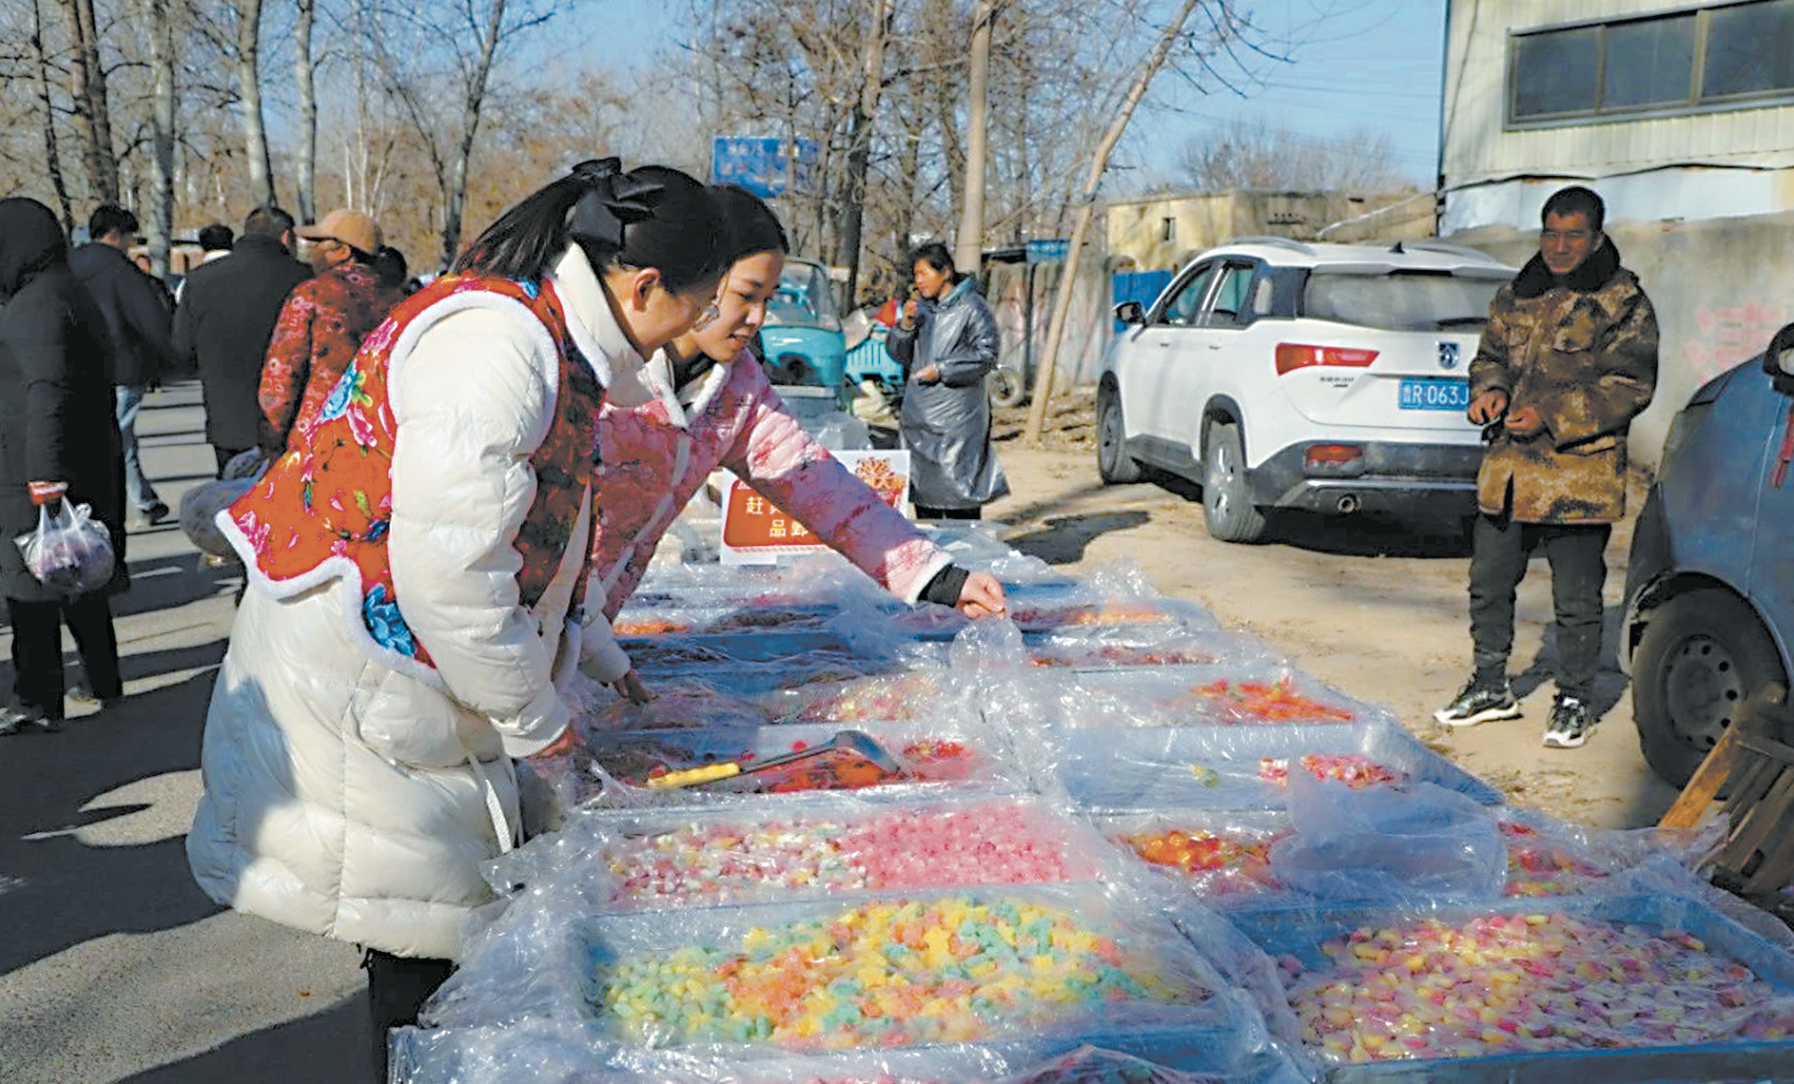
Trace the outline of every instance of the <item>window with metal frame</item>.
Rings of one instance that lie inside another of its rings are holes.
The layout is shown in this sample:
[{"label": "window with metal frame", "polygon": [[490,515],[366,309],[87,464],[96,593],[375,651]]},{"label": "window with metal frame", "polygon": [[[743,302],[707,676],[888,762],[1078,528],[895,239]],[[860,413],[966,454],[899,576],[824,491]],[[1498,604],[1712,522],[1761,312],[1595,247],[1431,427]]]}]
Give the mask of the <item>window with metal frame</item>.
[{"label": "window with metal frame", "polygon": [[1510,128],[1724,110],[1794,101],[1794,0],[1742,0],[1734,3],[1512,33],[1509,45],[1507,119]]}]

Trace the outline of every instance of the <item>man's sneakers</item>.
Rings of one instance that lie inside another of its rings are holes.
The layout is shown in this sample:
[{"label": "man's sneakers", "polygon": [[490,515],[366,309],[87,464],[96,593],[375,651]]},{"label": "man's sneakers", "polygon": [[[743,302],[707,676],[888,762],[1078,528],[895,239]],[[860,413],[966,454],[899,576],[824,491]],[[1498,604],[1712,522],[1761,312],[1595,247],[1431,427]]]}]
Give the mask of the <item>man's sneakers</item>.
[{"label": "man's sneakers", "polygon": [[145,527],[155,527],[169,518],[172,512],[169,506],[161,500],[157,500],[149,506],[138,509],[136,513],[136,522]]},{"label": "man's sneakers", "polygon": [[1597,721],[1588,703],[1581,699],[1559,693],[1555,700],[1547,724],[1544,736],[1544,746],[1551,748],[1576,748],[1584,744],[1595,727]]},{"label": "man's sneakers", "polygon": [[13,704],[0,710],[0,736],[8,736],[21,733],[52,733],[59,729],[59,721],[51,718],[39,711],[35,711]]},{"label": "man's sneakers", "polygon": [[1470,727],[1484,722],[1518,718],[1521,714],[1521,707],[1504,678],[1498,683],[1487,682],[1473,677],[1446,707],[1435,712],[1435,718],[1441,725],[1456,728]]}]

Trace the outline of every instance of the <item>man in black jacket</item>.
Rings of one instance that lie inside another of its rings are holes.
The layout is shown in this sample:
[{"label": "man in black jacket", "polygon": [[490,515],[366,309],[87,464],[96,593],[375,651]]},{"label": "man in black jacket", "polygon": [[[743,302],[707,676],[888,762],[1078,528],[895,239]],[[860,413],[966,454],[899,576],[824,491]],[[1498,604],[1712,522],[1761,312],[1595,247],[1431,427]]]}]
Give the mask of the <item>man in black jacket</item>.
[{"label": "man in black jacket", "polygon": [[272,334],[288,293],[310,275],[310,269],[292,258],[294,219],[279,207],[265,206],[251,212],[230,254],[195,268],[186,279],[174,322],[175,352],[182,361],[196,365],[203,384],[207,439],[213,446],[220,477],[231,457],[257,446],[262,415],[258,400],[260,374]]},{"label": "man in black jacket", "polygon": [[89,218],[89,242],[71,252],[68,262],[71,270],[90,295],[105,324],[104,334],[111,347],[115,415],[123,446],[126,496],[144,520],[153,525],[171,514],[142,470],[134,424],[145,393],[174,362],[169,310],[164,299],[165,288],[136,267],[128,255],[140,224],[132,212],[113,204],[101,204]]}]

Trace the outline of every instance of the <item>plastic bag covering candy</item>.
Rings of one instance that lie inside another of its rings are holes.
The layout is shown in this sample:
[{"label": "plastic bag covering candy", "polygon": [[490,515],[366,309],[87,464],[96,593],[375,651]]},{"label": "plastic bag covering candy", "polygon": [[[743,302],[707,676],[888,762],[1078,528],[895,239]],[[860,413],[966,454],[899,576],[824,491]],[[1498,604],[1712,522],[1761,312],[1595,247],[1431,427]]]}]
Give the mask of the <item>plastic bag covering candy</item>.
[{"label": "plastic bag covering candy", "polygon": [[1278,811],[1163,810],[1152,813],[1098,817],[1095,824],[1106,836],[1158,872],[1172,876],[1203,897],[1261,895],[1282,890],[1269,861],[1272,845],[1294,832],[1288,814]]},{"label": "plastic bag covering candy", "polygon": [[1508,853],[1495,821],[1479,804],[1462,795],[1425,782],[1400,791],[1385,787],[1360,791],[1342,783],[1295,774],[1290,781],[1287,808],[1296,834],[1275,843],[1268,857],[1276,878],[1286,887],[1328,899],[1392,901],[1415,899],[1495,897],[1503,892]]},{"label": "plastic bag covering candy", "polygon": [[84,504],[71,506],[66,500],[58,500],[53,514],[48,505],[39,505],[39,525],[33,530],[14,539],[22,554],[26,570],[44,586],[71,596],[82,594],[103,587],[112,580],[116,562],[106,527],[92,518],[91,506]]},{"label": "plastic bag covering candy", "polygon": [[[1093,1029],[1222,1023],[1230,1032],[1216,1043],[1262,1047],[1262,1031],[1233,996],[1219,996],[1220,978],[1171,927],[1145,910],[1125,909],[1096,890],[1038,889],[1015,892],[966,893],[866,900],[854,905],[713,909],[689,917],[697,932],[664,944],[668,931],[619,918],[594,923],[591,1003],[622,1042],[657,1046],[755,1043],[800,1050],[922,1045],[997,1039],[1016,1034],[1088,1035]],[[636,940],[631,931],[655,929],[654,944]]]},{"label": "plastic bag covering candy", "polygon": [[784,817],[734,811],[628,818],[588,816],[570,830],[592,857],[594,900],[608,910],[763,902],[845,892],[1095,880],[1106,869],[1114,877],[1116,853],[1087,826],[1056,813],[1037,799],[1014,797],[910,803],[868,803],[830,795]]},{"label": "plastic bag covering candy", "polygon": [[[1305,1043],[1327,1063],[1475,1057],[1516,1053],[1685,1046],[1733,1041],[1783,1040],[1794,1034],[1794,962],[1784,953],[1688,900],[1607,898],[1598,910],[1489,913],[1375,921],[1346,928],[1320,942],[1317,951],[1278,957]],[[1771,980],[1746,965],[1745,960],[1775,976]]]},{"label": "plastic bag covering candy", "polygon": [[1000,1084],[1216,1084],[1217,1078],[1172,1069],[1126,1054],[1085,1045],[1043,1064],[1005,1078]]}]

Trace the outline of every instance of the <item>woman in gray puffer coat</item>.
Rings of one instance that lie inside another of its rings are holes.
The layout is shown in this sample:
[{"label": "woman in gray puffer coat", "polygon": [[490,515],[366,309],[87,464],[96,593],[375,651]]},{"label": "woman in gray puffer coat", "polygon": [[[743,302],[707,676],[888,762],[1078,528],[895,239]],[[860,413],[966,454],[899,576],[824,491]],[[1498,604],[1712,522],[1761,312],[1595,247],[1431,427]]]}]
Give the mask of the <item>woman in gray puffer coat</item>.
[{"label": "woman in gray puffer coat", "polygon": [[911,299],[886,340],[886,350],[908,373],[901,418],[902,434],[911,459],[911,491],[918,518],[979,519],[983,505],[1010,492],[991,440],[991,413],[984,380],[998,363],[998,331],[994,314],[971,278],[957,273],[946,246],[930,241],[912,253],[914,282],[926,305]]}]

